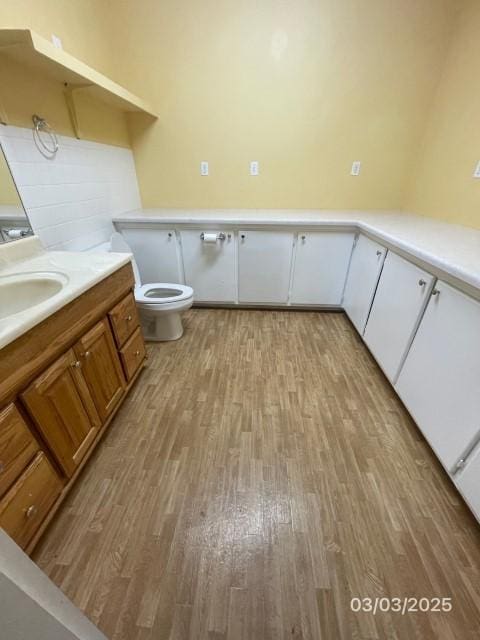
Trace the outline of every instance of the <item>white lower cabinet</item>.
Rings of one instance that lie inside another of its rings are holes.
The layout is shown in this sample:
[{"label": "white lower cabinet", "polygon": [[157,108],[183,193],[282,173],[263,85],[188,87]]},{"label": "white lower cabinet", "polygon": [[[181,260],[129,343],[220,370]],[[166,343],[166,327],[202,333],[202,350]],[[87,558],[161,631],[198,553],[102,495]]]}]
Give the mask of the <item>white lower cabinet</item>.
[{"label": "white lower cabinet", "polygon": [[363,335],[368,316],[387,251],[384,247],[360,234],[357,239],[351,258],[343,300],[343,308],[359,333]]},{"label": "white lower cabinet", "polygon": [[[428,441],[447,470],[454,474],[463,465],[462,461],[480,437],[480,303],[439,280],[436,285],[410,350],[395,386],[397,392]],[[480,459],[465,478],[473,476],[473,468],[477,469],[477,491],[480,491]]]},{"label": "white lower cabinet", "polygon": [[293,304],[340,306],[352,249],[354,237],[352,233],[320,232],[311,232],[307,231],[298,233],[295,251],[295,260],[290,301]]},{"label": "white lower cabinet", "polygon": [[473,454],[461,472],[454,476],[454,480],[456,485],[464,497],[470,508],[480,523],[480,448]]},{"label": "white lower cabinet", "polygon": [[237,298],[236,267],[236,256],[234,235],[231,231],[218,232],[223,234],[225,238],[213,244],[202,241],[201,230],[181,230],[181,240],[185,278],[185,283],[193,288],[195,302],[235,303]]},{"label": "white lower cabinet", "polygon": [[286,304],[288,300],[293,243],[293,233],[288,231],[265,231],[239,230],[239,302],[246,303]]},{"label": "white lower cabinet", "polygon": [[164,230],[148,228],[122,228],[121,232],[132,251],[139,269],[142,283],[153,283],[157,282],[174,283],[181,283],[180,256],[177,243],[176,235],[174,230]]},{"label": "white lower cabinet", "polygon": [[364,340],[389,380],[394,382],[408,350],[421,318],[432,288],[434,280],[433,276],[425,272],[406,260],[390,251],[385,260],[382,272],[364,334]]}]

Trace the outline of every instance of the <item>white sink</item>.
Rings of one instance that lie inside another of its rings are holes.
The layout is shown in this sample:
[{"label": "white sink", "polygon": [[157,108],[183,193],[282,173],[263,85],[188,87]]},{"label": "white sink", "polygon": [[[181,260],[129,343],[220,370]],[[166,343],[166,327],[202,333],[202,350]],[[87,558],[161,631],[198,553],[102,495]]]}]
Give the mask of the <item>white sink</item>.
[{"label": "white sink", "polygon": [[0,277],[0,320],[32,308],[59,294],[68,282],[68,277],[62,273],[56,272],[31,272],[12,274]]}]

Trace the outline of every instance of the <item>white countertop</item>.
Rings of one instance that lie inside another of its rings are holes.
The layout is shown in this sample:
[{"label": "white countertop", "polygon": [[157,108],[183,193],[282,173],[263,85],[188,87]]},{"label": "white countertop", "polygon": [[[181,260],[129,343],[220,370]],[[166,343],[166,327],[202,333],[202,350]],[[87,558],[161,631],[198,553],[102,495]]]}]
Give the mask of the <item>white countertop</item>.
[{"label": "white countertop", "polygon": [[190,224],[199,225],[226,224],[238,226],[247,225],[308,226],[350,228],[363,232],[428,264],[442,272],[480,291],[480,230],[451,224],[433,219],[407,213],[391,211],[364,212],[360,211],[294,210],[267,210],[263,209],[247,210],[194,210],[172,209],[146,209],[118,215],[112,221],[119,223],[157,223],[176,225]]},{"label": "white countertop", "polygon": [[66,283],[60,291],[47,300],[25,310],[0,320],[0,349],[8,344],[48,317],[130,261],[131,253],[95,253],[73,252],[48,252],[43,249],[38,238],[34,236],[0,246],[0,289],[3,277],[35,272],[55,272],[63,275]]}]

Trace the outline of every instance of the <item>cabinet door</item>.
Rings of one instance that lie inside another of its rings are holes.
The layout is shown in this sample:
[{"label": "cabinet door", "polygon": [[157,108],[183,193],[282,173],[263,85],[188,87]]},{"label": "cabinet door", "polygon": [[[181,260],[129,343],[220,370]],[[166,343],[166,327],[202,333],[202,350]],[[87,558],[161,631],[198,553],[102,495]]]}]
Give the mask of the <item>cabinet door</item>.
[{"label": "cabinet door", "polygon": [[290,302],[294,304],[340,305],[353,244],[353,234],[349,233],[315,232],[302,232],[298,234],[295,252],[295,262]]},{"label": "cabinet door", "polygon": [[480,449],[478,449],[471,457],[463,470],[454,477],[455,483],[479,522],[480,522]]},{"label": "cabinet door", "polygon": [[239,231],[239,301],[247,303],[271,303],[286,304],[288,300],[293,244],[293,233],[286,231],[275,231]]},{"label": "cabinet door", "polygon": [[385,248],[360,234],[353,251],[344,294],[343,305],[345,311],[359,333],[363,335],[368,316],[385,258],[387,252]]},{"label": "cabinet door", "polygon": [[181,238],[183,261],[185,276],[185,283],[193,288],[195,302],[236,302],[237,296],[236,273],[236,261],[234,235],[230,232],[224,232],[225,240],[219,240],[215,243],[207,243],[201,240],[201,230],[186,230],[181,232]]},{"label": "cabinet door", "polygon": [[396,384],[397,392],[443,464],[449,471],[454,472],[459,461],[480,436],[480,304],[457,290],[442,282],[437,282],[425,313]]},{"label": "cabinet door", "polygon": [[121,232],[132,251],[138,266],[142,283],[151,283],[160,282],[181,283],[180,264],[180,256],[177,244],[176,234],[174,230],[163,230],[148,228],[139,229],[123,228]]},{"label": "cabinet door", "polygon": [[390,381],[394,382],[409,348],[431,291],[434,277],[394,253],[389,252],[385,260],[382,272],[368,320],[364,335],[365,341],[386,375]]},{"label": "cabinet door", "polygon": [[62,356],[34,381],[21,396],[32,418],[67,475],[71,476],[97,434],[101,422],[81,370],[81,362],[77,360],[72,348]]},{"label": "cabinet door", "polygon": [[115,348],[112,334],[106,317],[97,324],[76,343],[74,350],[78,361],[82,363],[82,372],[100,418],[103,422],[113,410],[120,400],[123,394],[125,382],[119,358]]}]

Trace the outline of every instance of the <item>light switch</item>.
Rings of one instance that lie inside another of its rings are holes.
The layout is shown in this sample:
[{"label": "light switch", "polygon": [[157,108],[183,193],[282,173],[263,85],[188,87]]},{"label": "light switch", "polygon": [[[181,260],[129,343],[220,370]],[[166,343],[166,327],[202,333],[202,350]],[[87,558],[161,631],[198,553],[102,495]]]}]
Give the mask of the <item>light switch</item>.
[{"label": "light switch", "polygon": [[473,176],[475,178],[480,178],[480,161],[479,161],[476,166]]},{"label": "light switch", "polygon": [[253,176],[258,176],[259,174],[259,162],[257,161],[251,161],[250,164],[250,175]]},{"label": "light switch", "polygon": [[361,166],[361,161],[355,161],[352,163],[351,174],[353,176],[357,176],[360,174]]},{"label": "light switch", "polygon": [[202,161],[200,167],[201,176],[208,176],[209,174],[209,165],[207,161]]}]

